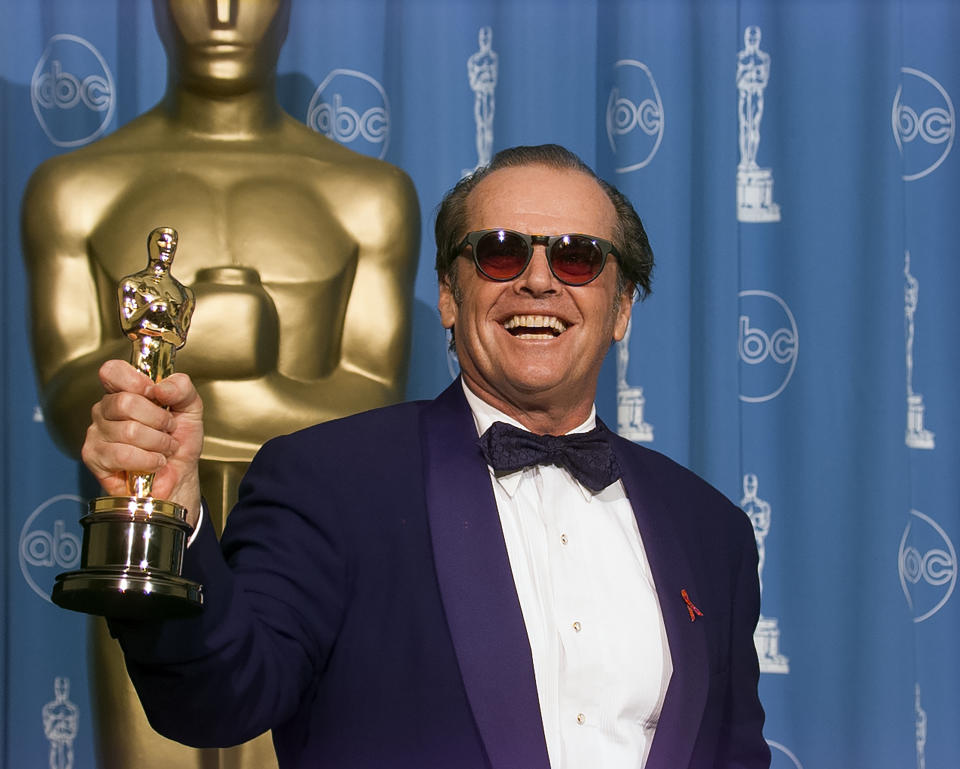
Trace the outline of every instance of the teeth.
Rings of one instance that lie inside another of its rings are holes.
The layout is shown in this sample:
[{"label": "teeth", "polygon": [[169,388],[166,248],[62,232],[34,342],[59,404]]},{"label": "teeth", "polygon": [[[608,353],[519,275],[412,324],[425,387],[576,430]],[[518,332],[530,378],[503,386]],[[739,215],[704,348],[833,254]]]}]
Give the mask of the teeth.
[{"label": "teeth", "polygon": [[[567,327],[561,320],[554,316],[536,315],[515,315],[504,323],[504,328],[510,330],[517,328],[539,328],[552,329],[558,334],[563,333]],[[538,338],[538,335],[520,334],[518,338]]]}]

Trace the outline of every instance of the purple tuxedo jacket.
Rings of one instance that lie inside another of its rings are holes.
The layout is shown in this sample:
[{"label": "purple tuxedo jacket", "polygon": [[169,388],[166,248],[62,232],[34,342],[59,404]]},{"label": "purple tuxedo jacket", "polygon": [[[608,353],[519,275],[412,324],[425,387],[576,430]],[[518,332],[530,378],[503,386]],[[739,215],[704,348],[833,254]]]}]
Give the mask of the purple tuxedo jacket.
[{"label": "purple tuxedo jacket", "polygon": [[[268,442],[251,464],[219,546],[208,524],[187,553],[185,575],[204,583],[205,607],[200,617],[159,623],[110,623],[124,649],[129,670],[154,728],[169,737],[194,746],[229,746],[272,728],[280,766],[367,769],[545,769],[549,768],[529,647],[488,474],[459,381],[434,401],[407,403],[324,424]],[[757,696],[758,666],[752,635],[760,611],[755,540],[746,516],[706,483],[663,456],[614,436],[614,446],[654,576],[675,668],[647,763],[647,769],[758,769],[769,766],[769,751],[761,733],[764,715]],[[693,622],[682,590],[703,614]]]}]

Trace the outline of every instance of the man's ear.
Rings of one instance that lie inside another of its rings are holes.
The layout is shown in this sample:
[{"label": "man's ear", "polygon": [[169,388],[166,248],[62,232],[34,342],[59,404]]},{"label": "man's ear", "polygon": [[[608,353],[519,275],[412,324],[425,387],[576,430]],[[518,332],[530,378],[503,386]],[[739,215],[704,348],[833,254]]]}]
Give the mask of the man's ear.
[{"label": "man's ear", "polygon": [[635,291],[635,287],[632,282],[628,282],[618,298],[617,303],[617,312],[613,334],[613,340],[617,342],[621,341],[625,335],[631,315]]},{"label": "man's ear", "polygon": [[454,290],[450,283],[449,276],[445,275],[440,280],[438,286],[438,308],[440,315],[442,326],[447,329],[452,328],[455,324],[458,309],[454,294]]}]

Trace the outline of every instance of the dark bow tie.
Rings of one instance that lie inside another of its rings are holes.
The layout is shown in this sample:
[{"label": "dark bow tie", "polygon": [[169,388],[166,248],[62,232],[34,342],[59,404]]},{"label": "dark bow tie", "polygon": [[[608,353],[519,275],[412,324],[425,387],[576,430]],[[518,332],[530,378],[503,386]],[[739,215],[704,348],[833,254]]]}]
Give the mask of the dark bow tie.
[{"label": "dark bow tie", "polygon": [[567,469],[575,479],[594,492],[599,492],[617,480],[621,474],[619,466],[608,441],[605,426],[599,425],[589,432],[567,434],[562,436],[538,435],[502,422],[494,422],[480,438],[481,450],[488,464],[498,473],[511,473],[530,466],[545,464],[553,464]]}]

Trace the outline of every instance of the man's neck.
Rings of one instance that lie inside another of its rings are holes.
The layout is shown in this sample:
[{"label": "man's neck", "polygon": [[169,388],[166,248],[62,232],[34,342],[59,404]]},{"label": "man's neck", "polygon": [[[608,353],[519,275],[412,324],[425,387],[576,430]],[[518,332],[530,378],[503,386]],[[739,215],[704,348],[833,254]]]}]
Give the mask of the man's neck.
[{"label": "man's neck", "polygon": [[503,397],[479,387],[464,376],[463,382],[470,392],[485,403],[500,411],[533,433],[540,434],[563,435],[582,425],[591,415],[593,408],[592,397],[578,400],[576,404],[544,404],[544,398],[532,397],[528,399],[519,399],[519,403],[508,401]]}]

